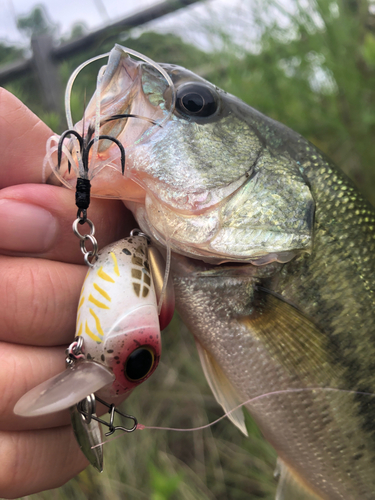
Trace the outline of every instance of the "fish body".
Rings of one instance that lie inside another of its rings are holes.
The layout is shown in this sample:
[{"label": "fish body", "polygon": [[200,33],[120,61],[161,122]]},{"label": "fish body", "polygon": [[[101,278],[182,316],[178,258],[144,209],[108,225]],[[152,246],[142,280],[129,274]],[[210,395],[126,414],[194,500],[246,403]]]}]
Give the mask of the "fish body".
[{"label": "fish body", "polygon": [[[131,60],[120,46],[112,50],[106,72],[108,77],[100,95],[110,95],[112,99],[102,100],[103,129],[123,142],[127,155],[125,177],[121,180],[116,149],[103,141],[100,152],[100,176],[93,180],[93,195],[125,198],[140,226],[159,246],[172,249],[172,265],[177,309],[194,336],[207,379],[218,401],[227,411],[239,403],[270,393],[246,405],[265,436],[279,454],[280,482],[277,499],[316,498],[334,500],[375,499],[375,397],[375,316],[374,301],[375,279],[375,212],[347,178],[314,146],[295,132],[269,118],[185,69],[168,64],[152,66]],[[154,124],[141,119],[106,120],[125,111],[154,119]],[[246,433],[242,412],[238,410],[230,416],[237,426]],[[63,169],[58,175],[68,186],[73,176]],[[85,114],[87,134],[96,117]],[[131,190],[135,182],[139,191]]]},{"label": "fish body", "polygon": [[[224,399],[224,409],[229,410],[225,394],[233,388],[239,403],[268,392],[272,395],[246,405],[265,436],[294,475],[320,498],[353,500],[358,498],[375,499],[375,439],[373,414],[375,401],[373,397],[363,394],[318,390],[273,394],[288,389],[328,387],[374,394],[375,384],[372,363],[374,352],[374,334],[373,271],[362,264],[363,257],[374,252],[366,222],[345,239],[342,229],[349,230],[344,220],[331,226],[318,217],[319,213],[315,217],[314,249],[282,265],[273,264],[253,269],[252,275],[247,268],[241,277],[237,267],[233,276],[230,269],[213,271],[202,266],[191,267],[191,262],[181,262],[174,267],[176,304],[182,318],[196,338],[201,350],[206,351],[206,373],[212,373],[211,386],[215,387],[217,365],[222,370],[225,379],[218,391]],[[366,210],[365,217],[373,217],[371,208],[361,201],[354,210]],[[337,211],[342,214],[341,202]]]}]

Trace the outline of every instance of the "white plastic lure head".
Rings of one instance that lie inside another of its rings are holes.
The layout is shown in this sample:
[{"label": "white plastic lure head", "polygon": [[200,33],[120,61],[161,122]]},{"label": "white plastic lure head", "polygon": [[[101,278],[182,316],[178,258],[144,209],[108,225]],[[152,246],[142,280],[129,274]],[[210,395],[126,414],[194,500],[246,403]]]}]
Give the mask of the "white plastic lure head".
[{"label": "white plastic lure head", "polygon": [[26,416],[35,416],[58,411],[71,407],[90,394],[99,391],[99,397],[119,400],[124,400],[134,388],[146,380],[154,371],[158,365],[161,353],[161,342],[159,321],[155,291],[148,258],[147,239],[141,236],[133,236],[119,241],[102,249],[94,266],[88,272],[82,288],[77,315],[76,336],[83,338],[82,352],[84,359],[77,361],[74,366],[32,389],[19,400],[14,409],[15,414]]}]

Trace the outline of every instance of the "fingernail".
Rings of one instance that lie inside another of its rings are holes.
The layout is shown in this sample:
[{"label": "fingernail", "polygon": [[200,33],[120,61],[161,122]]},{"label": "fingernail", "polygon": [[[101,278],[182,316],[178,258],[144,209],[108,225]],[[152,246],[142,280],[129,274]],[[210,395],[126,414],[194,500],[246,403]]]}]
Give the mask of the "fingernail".
[{"label": "fingernail", "polygon": [[24,203],[8,199],[2,199],[0,202],[0,249],[8,251],[31,253],[43,253],[50,249],[54,241],[57,230],[57,221],[50,212],[38,206]]}]

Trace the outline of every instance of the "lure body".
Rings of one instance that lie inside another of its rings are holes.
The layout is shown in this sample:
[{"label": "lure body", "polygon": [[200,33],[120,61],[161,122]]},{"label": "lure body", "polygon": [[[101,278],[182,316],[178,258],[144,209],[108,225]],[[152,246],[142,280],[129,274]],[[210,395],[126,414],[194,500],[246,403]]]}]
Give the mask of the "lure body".
[{"label": "lure body", "polygon": [[117,403],[125,399],[135,387],[147,379],[154,371],[158,365],[161,353],[161,342],[159,320],[155,292],[148,261],[147,239],[141,236],[133,236],[119,241],[104,248],[99,252],[97,261],[87,274],[81,293],[77,315],[76,336],[83,338],[82,353],[72,367],[30,390],[15,404],[14,413],[24,416],[33,416],[56,412],[73,406],[91,394],[99,391],[99,395],[104,399],[109,398]]},{"label": "lure body", "polygon": [[[77,314],[76,336],[82,336],[85,359],[102,364],[114,373],[115,379],[112,385],[101,392],[102,397],[119,395],[129,391],[139,384],[139,379],[144,380],[150,376],[159,362],[161,351],[160,331],[156,300],[147,253],[147,240],[140,236],[133,236],[106,247],[100,252],[94,267],[89,269],[82,288]],[[143,366],[146,372],[148,360],[150,365],[146,373],[142,373],[141,367],[131,366],[131,355],[136,352],[133,357],[139,356],[144,358]]]}]

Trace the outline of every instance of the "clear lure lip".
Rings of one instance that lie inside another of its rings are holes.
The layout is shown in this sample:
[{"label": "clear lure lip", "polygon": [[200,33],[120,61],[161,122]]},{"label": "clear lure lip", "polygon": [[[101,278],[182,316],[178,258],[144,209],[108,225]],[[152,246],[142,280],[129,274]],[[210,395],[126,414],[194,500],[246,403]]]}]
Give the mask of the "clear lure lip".
[{"label": "clear lure lip", "polygon": [[59,411],[69,408],[83,399],[90,393],[93,393],[113,382],[115,378],[112,372],[102,365],[89,361],[79,361],[74,368],[68,369],[40,384],[32,389],[19,399],[14,408],[14,413],[18,415],[28,417],[42,415]]}]

